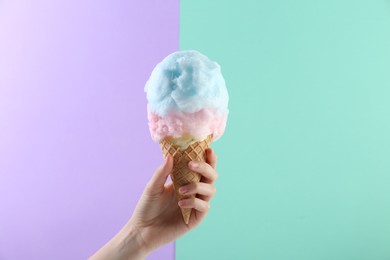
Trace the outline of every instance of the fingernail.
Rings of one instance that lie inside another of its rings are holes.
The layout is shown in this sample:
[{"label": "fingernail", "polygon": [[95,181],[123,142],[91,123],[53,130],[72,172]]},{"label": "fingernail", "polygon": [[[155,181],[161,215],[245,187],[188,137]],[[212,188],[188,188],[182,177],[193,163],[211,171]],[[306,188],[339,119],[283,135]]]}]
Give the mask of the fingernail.
[{"label": "fingernail", "polygon": [[179,190],[179,191],[181,194],[185,194],[188,190],[184,187],[181,187]]},{"label": "fingernail", "polygon": [[186,204],[182,201],[179,201],[178,203],[179,207],[181,207],[185,205]]},{"label": "fingernail", "polygon": [[190,165],[192,169],[193,168],[196,168],[200,165],[196,162],[192,161]]}]

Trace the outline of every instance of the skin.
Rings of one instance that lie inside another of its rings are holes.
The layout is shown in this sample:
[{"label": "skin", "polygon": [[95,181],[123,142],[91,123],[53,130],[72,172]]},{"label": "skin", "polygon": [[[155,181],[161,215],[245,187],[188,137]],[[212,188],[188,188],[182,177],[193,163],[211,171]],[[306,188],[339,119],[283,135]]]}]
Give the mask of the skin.
[{"label": "skin", "polygon": [[[144,259],[152,251],[161,246],[177,239],[199,225],[208,213],[210,206],[210,201],[216,191],[214,183],[218,176],[216,169],[217,157],[215,153],[209,148],[206,152],[206,162],[199,162],[193,161],[189,163],[188,167],[202,176],[200,182],[196,184],[191,184],[180,187],[179,191],[183,194],[196,194],[196,199],[185,199],[178,202],[176,200],[172,182],[165,184],[173,165],[173,158],[168,156],[164,162],[155,172],[151,179],[146,186],[131,218],[121,230],[105,245],[89,258],[91,260],[101,260],[105,259],[120,260],[133,260]],[[188,226],[184,223],[179,206],[180,208],[194,208]]]}]

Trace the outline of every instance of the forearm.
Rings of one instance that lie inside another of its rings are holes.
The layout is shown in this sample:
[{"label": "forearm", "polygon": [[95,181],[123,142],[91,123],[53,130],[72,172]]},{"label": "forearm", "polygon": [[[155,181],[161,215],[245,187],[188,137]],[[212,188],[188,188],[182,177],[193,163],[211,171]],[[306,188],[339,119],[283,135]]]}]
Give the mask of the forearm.
[{"label": "forearm", "polygon": [[120,231],[120,232],[98,251],[94,255],[89,258],[89,260],[142,260],[146,258],[147,253],[144,247],[142,239],[138,231],[133,229],[129,223]]}]

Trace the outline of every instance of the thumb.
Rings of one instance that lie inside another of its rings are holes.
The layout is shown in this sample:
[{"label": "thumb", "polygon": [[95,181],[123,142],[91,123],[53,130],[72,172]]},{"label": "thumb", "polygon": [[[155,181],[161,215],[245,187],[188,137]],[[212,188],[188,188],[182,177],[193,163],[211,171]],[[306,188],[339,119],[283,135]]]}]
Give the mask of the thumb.
[{"label": "thumb", "polygon": [[148,184],[148,187],[150,191],[155,192],[162,192],[164,187],[164,185],[168,177],[172,170],[173,166],[173,160],[172,156],[168,155],[164,161],[164,162],[155,172]]}]

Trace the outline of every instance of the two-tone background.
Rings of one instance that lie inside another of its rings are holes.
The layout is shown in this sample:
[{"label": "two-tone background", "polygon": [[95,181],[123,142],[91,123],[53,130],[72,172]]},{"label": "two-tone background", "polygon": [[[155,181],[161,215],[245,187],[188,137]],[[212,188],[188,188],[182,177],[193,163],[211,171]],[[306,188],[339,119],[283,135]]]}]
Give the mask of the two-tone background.
[{"label": "two-tone background", "polygon": [[0,259],[85,259],[105,243],[127,222],[146,183],[162,160],[158,145],[152,142],[147,125],[144,85],[154,65],[171,52],[195,48],[220,63],[230,95],[230,115],[225,135],[212,146],[219,156],[217,192],[208,217],[200,227],[177,241],[154,252],[148,259],[178,259],[363,260],[390,260],[390,1],[386,0],[279,0],[275,1],[169,0],[164,1],[84,0],[0,0]]}]

